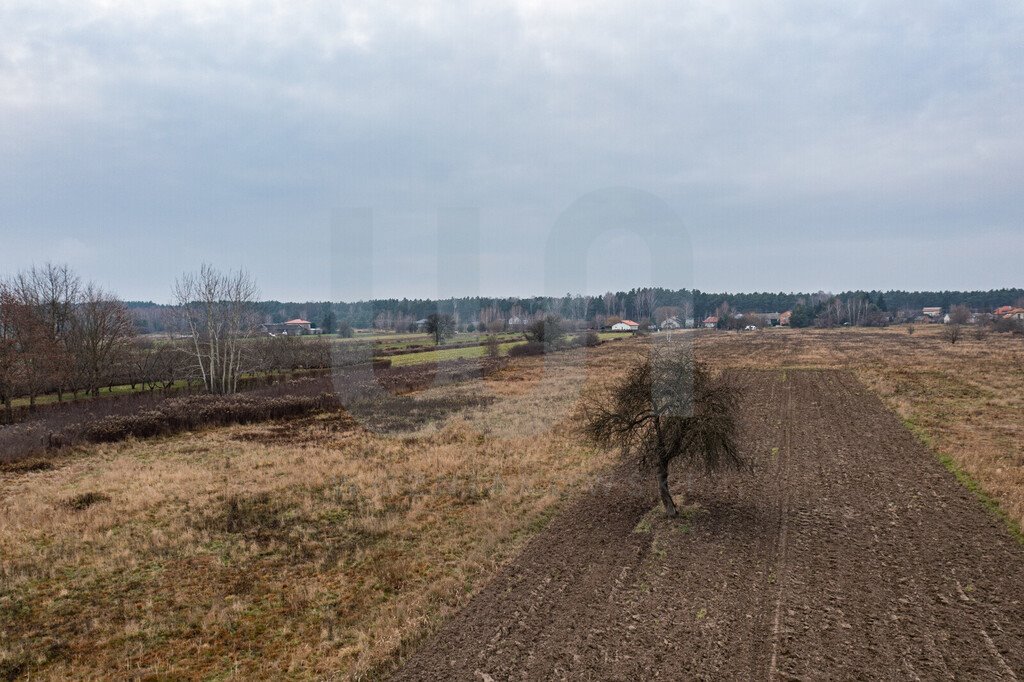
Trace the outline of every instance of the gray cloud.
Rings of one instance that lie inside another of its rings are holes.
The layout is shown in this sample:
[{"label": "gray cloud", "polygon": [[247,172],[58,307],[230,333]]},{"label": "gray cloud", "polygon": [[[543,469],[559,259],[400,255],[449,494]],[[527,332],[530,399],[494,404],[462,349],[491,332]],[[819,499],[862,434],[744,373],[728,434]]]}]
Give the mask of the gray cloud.
[{"label": "gray cloud", "polygon": [[[544,290],[543,248],[557,215],[581,195],[606,186],[633,186],[663,198],[689,229],[693,264],[680,254],[679,286],[734,290],[869,287],[939,288],[1017,285],[1024,219],[1019,178],[1024,177],[1024,8],[1013,2],[820,4],[815,2],[751,3],[418,3],[408,8],[370,2],[310,6],[284,2],[52,2],[40,7],[14,0],[0,7],[0,184],[1,271],[60,256],[68,244],[88,246],[78,268],[127,296],[165,299],[174,275],[204,260],[252,269],[268,296],[312,299],[330,295],[331,214],[340,205],[376,206],[375,280],[345,298],[370,295],[425,296],[436,292],[436,209],[462,205],[481,209],[481,285],[486,293],[531,293]],[[598,248],[593,289],[636,284],[615,259],[643,263],[643,256]]]}]

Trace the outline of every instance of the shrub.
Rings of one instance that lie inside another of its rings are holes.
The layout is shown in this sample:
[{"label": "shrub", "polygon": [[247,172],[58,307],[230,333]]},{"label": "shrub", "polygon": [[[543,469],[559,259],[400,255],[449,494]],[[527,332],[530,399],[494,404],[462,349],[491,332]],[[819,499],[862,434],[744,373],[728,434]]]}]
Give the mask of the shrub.
[{"label": "shrub", "polygon": [[577,346],[590,347],[594,347],[600,345],[600,339],[597,333],[591,330],[589,330],[577,335],[574,339],[573,344]]},{"label": "shrub", "polygon": [[128,415],[113,415],[70,428],[71,433],[63,434],[59,442],[85,441],[93,443],[121,441],[130,438],[145,438],[193,430],[212,425],[243,424],[299,416],[320,410],[339,407],[337,398],[334,394],[325,393],[315,396],[267,396],[231,395],[227,396],[201,395],[166,400],[154,409]]},{"label": "shrub", "polygon": [[1006,318],[1000,318],[995,321],[993,327],[994,331],[1000,333],[1012,333],[1019,334],[1024,333],[1024,324],[1017,320],[1008,317]]},{"label": "shrub", "polygon": [[508,354],[511,357],[523,357],[543,355],[545,352],[545,343],[537,341],[529,341],[529,342],[517,345],[510,348]]},{"label": "shrub", "polygon": [[548,315],[542,320],[536,320],[528,326],[524,333],[528,341],[551,345],[561,340],[565,333],[563,322],[558,316],[552,315]]},{"label": "shrub", "polygon": [[500,343],[496,335],[491,334],[487,337],[484,343],[486,356],[490,358],[497,358],[500,354]]},{"label": "shrub", "polygon": [[98,503],[109,501],[111,497],[102,493],[90,491],[76,496],[65,501],[63,505],[74,511],[82,511]]}]

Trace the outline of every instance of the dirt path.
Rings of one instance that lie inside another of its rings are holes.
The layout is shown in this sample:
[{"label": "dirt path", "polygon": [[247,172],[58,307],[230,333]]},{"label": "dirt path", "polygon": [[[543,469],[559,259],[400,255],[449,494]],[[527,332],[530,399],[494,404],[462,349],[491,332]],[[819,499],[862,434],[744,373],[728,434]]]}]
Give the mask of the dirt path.
[{"label": "dirt path", "polygon": [[582,497],[542,533],[462,611],[419,648],[395,679],[437,680],[636,679],[1024,679],[1024,547],[907,432],[896,418],[847,373],[821,371],[747,372],[747,454],[755,463],[754,475],[728,475],[717,479],[679,478],[675,487],[690,503],[683,518],[671,522],[653,511],[652,491],[625,476]]}]

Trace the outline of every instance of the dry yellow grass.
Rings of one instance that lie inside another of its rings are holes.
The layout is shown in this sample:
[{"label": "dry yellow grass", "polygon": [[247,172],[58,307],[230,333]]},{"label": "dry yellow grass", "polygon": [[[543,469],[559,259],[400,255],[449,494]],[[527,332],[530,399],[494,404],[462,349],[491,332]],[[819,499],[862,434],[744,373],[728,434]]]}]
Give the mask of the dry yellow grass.
[{"label": "dry yellow grass", "polygon": [[[429,390],[428,398],[489,390],[496,398],[488,407],[454,411],[444,422],[396,436],[374,435],[342,415],[325,415],[298,423],[225,428],[160,440],[93,447],[59,463],[55,470],[0,475],[0,678],[21,671],[42,679],[134,677],[245,678],[375,677],[393,666],[405,649],[459,604],[533,533],[586,478],[604,469],[611,457],[580,446],[569,434],[565,420],[583,370],[568,360],[542,370],[542,360],[530,359],[494,379]],[[605,350],[603,366],[625,357]]]},{"label": "dry yellow grass", "polygon": [[1018,527],[1024,524],[1024,338],[996,333],[979,340],[969,328],[961,341],[953,345],[944,339],[942,325],[918,325],[911,336],[905,327],[878,329],[800,330],[775,329],[751,333],[718,333],[699,335],[694,344],[700,356],[721,367],[829,367],[850,369],[942,457],[975,480]]}]

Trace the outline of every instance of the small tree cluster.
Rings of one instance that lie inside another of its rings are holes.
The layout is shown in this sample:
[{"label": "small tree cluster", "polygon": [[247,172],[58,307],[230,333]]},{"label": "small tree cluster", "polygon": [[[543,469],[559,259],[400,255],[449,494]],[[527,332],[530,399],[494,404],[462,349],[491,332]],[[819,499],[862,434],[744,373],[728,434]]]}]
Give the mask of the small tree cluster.
[{"label": "small tree cluster", "polygon": [[115,376],[116,368],[125,364],[135,331],[133,320],[126,306],[115,297],[90,283],[84,284],[67,266],[48,264],[24,271],[0,282],[0,399],[10,416],[12,398],[27,395],[31,410],[42,393],[55,392],[60,401],[67,392],[84,391],[95,394]]}]

